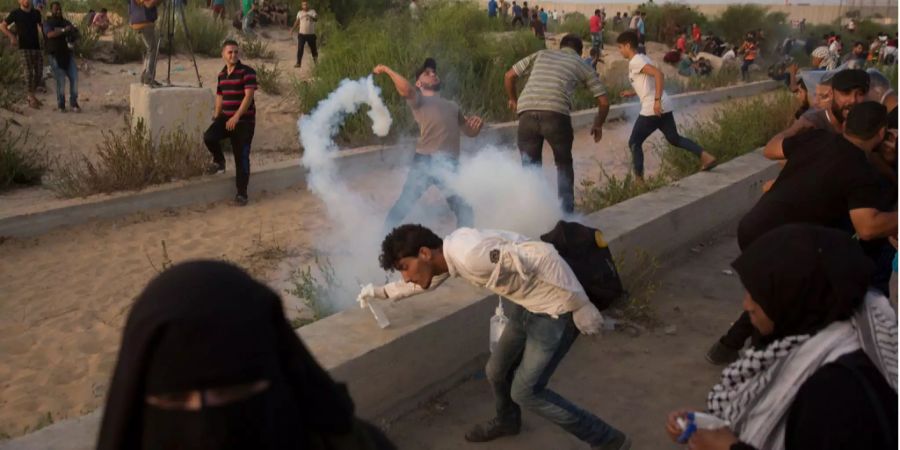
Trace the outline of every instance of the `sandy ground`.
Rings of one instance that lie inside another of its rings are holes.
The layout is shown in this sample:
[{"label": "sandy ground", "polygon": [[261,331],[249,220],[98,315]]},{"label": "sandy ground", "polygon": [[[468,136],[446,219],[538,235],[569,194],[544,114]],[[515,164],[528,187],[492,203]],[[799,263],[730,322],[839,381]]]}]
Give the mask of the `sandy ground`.
[{"label": "sandy ground", "polygon": [[[0,110],[0,119],[11,119],[20,124],[28,126],[39,135],[43,135],[49,156],[65,158],[82,155],[93,158],[104,131],[121,129],[125,123],[123,117],[129,110],[129,85],[139,81],[143,63],[111,64],[90,60],[78,60],[79,72],[79,102],[83,111],[79,114],[56,111],[55,81],[51,78],[46,81],[47,93],[37,95],[44,104],[40,110],[29,109],[23,102],[15,111]],[[310,68],[313,64],[309,50],[305,52],[303,68],[295,69],[296,41],[286,28],[266,27],[260,33],[276,56],[270,60],[242,58],[243,62],[255,67],[264,64],[270,67],[277,63],[280,70],[283,95],[273,96],[260,91],[257,94],[258,115],[266,119],[258,122],[254,142],[253,163],[262,164],[274,160],[279,160],[298,154],[299,148],[296,127],[296,119],[300,110],[298,102],[290,92],[293,80],[308,79]],[[190,58],[184,54],[172,58],[172,84],[197,86],[197,79]],[[216,78],[224,63],[221,59],[197,55],[197,64],[203,87],[215,88]],[[157,68],[157,80],[165,82],[168,62],[164,55],[160,55]],[[109,32],[103,39],[112,40]],[[279,156],[287,151],[288,156]]]},{"label": "sandy ground", "polygon": [[[682,407],[701,411],[705,409],[706,394],[719,379],[721,368],[710,365],[703,358],[704,352],[740,311],[741,287],[738,276],[722,273],[739,252],[733,235],[725,235],[694,249],[687,258],[669,260],[669,269],[662,272],[654,295],[650,299],[664,325],[635,337],[627,333],[616,332],[597,338],[579,338],[550,380],[549,387],[628,434],[633,440],[633,449],[667,449],[684,448],[671,443],[664,431],[666,413]],[[426,450],[447,450],[463,448],[501,450],[524,449],[581,450],[589,446],[552,423],[526,411],[523,415],[523,426],[520,435],[478,445],[467,444],[462,437],[471,425],[494,417],[492,393],[482,374],[434,399],[418,410],[389,425],[388,434],[399,448]]]},{"label": "sandy ground", "polygon": [[[0,381],[0,435],[15,436],[47,423],[47,414],[55,420],[81,415],[101,405],[120,340],[121,328],[133,299],[167,259],[176,262],[196,258],[219,258],[237,262],[281,292],[291,267],[310,265],[317,238],[325,235],[330,225],[319,199],[300,188],[255,198],[247,208],[235,208],[224,202],[128,216],[117,220],[99,221],[62,229],[34,238],[0,240],[0,275]],[[602,143],[594,144],[587,130],[577,133],[575,144],[576,179],[597,178],[601,163],[610,174],[621,175],[627,172],[631,160],[626,148],[631,122],[619,121],[607,125]],[[352,189],[369,192],[381,211],[386,211],[398,194],[406,171],[399,169],[389,173],[375,173],[351,181]],[[682,126],[695,118],[708,117],[715,105],[698,105],[675,113]],[[438,191],[428,191],[418,207],[443,210],[448,218],[452,217]],[[545,172],[551,182],[556,177],[549,148],[544,148]],[[287,302],[288,315],[303,316],[303,305]],[[658,158],[648,154],[648,171],[658,166]],[[650,142],[662,140],[659,133]]]}]

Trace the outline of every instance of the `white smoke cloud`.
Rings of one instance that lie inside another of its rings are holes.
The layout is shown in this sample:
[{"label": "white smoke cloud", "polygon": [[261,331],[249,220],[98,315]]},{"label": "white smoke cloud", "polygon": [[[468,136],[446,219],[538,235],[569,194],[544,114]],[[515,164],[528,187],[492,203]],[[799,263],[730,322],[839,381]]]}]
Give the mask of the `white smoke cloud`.
[{"label": "white smoke cloud", "polygon": [[[345,80],[308,115],[302,116],[298,121],[299,133],[304,152],[301,164],[308,169],[307,186],[324,202],[332,225],[327,236],[317,239],[317,250],[325,253],[334,269],[337,288],[328,295],[335,308],[342,309],[352,305],[361,283],[385,281],[385,274],[378,266],[377,260],[384,231],[384,219],[387,211],[373,202],[370,195],[352,190],[345,179],[338,177],[335,158],[339,150],[332,139],[346,115],[354,112],[364,103],[371,108],[367,115],[373,120],[372,131],[379,136],[387,136],[392,120],[380,96],[380,91],[371,76],[358,80]],[[442,172],[432,174],[463,199],[474,209],[475,227],[512,230],[535,238],[553,227],[563,214],[556,196],[556,187],[549,184],[539,170],[523,168],[516,151],[488,146],[471,155],[463,155],[457,173]],[[428,204],[414,209],[406,221],[422,223],[438,232],[454,229],[446,223],[446,217],[454,217],[441,197],[440,205]],[[419,202],[420,206],[435,195],[425,195],[426,199]]]}]

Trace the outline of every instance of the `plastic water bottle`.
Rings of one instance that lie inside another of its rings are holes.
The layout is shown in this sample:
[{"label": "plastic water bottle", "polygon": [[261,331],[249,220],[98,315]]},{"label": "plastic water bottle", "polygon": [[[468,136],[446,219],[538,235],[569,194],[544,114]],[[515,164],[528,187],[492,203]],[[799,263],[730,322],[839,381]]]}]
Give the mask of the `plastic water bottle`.
[{"label": "plastic water bottle", "polygon": [[698,429],[709,430],[713,430],[726,427],[730,427],[730,423],[710,414],[699,412],[691,412],[687,414],[687,420],[678,417],[677,422],[679,426],[683,431],[682,435],[678,437],[678,442],[682,444],[687,443],[690,438]]},{"label": "plastic water bottle", "polygon": [[380,328],[384,329],[390,326],[390,322],[387,316],[384,312],[381,306],[376,305],[374,301],[369,301],[368,305],[371,312],[375,318]]},{"label": "plastic water bottle", "polygon": [[502,335],[508,320],[504,313],[502,305],[502,300],[498,295],[498,305],[493,316],[490,321],[490,336],[489,349],[491,353],[493,353]]}]

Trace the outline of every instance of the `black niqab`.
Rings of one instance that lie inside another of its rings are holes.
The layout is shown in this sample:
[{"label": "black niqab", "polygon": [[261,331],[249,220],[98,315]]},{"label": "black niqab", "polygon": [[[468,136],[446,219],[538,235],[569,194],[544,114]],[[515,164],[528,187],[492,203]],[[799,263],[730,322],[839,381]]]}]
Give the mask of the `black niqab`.
[{"label": "black niqab", "polygon": [[[353,404],[342,385],[337,385],[316,362],[287,322],[278,295],[236,267],[222,262],[198,261],[177,265],[151,281],[132,308],[124,330],[121,348],[109,392],[97,449],[188,448],[194,449],[229,448],[280,449],[306,448],[310,433],[349,433],[353,427]],[[269,387],[263,392],[227,405],[204,408],[198,411],[171,411],[145,405],[146,395],[207,389],[249,383],[260,380],[269,380]]]},{"label": "black niqab", "polygon": [[757,239],[732,263],[746,289],[774,324],[774,333],[763,338],[761,345],[790,335],[814,334],[835,321],[848,319],[865,296],[873,271],[873,265],[863,252],[858,242],[842,231],[811,224],[791,224],[776,228]]}]

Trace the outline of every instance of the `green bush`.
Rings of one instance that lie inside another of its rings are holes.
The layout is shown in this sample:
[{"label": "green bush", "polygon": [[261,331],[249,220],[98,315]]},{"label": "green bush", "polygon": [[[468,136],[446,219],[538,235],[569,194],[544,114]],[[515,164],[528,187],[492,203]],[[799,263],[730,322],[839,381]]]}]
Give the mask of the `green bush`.
[{"label": "green bush", "polygon": [[686,5],[670,3],[662,4],[644,4],[640,9],[646,12],[645,26],[648,40],[674,45],[675,40],[680,32],[685,31],[690,35],[690,28],[693,23],[699,24],[702,30],[706,31],[708,21],[703,14]]},{"label": "green bush", "polygon": [[[721,163],[747,153],[763,145],[775,134],[786,128],[791,122],[795,108],[792,96],[784,91],[771,98],[758,98],[731,105],[717,110],[711,119],[698,123],[682,132],[718,158]],[[643,183],[637,181],[630,173],[622,177],[611,176],[602,167],[599,180],[584,180],[579,189],[578,210],[585,213],[592,212],[664,186],[699,170],[697,157],[666,143],[662,148],[656,150],[661,152],[661,166],[658,174],[646,176]],[[644,152],[653,150],[645,144]]]},{"label": "green bush", "polygon": [[191,38],[189,43],[182,26],[176,26],[175,43],[176,52],[187,53],[191,48],[195,54],[213,57],[220,57],[222,49],[222,44],[228,35],[229,25],[214,19],[208,10],[195,6],[185,7],[185,20]]},{"label": "green bush", "polygon": [[240,52],[242,57],[258,59],[272,59],[275,55],[274,51],[269,48],[268,42],[254,38],[249,38],[242,41],[240,45]]},{"label": "green bush", "polygon": [[80,36],[75,45],[75,53],[79,58],[92,59],[95,53],[100,46],[99,40],[100,36],[95,30],[89,27],[83,27],[79,29],[80,33]]},{"label": "green bush", "polygon": [[728,6],[722,14],[710,23],[713,32],[729,43],[738,46],[742,43],[747,32],[762,29],[765,37],[761,45],[764,54],[771,54],[775,47],[781,43],[785,37],[789,35],[790,31],[786,13],[769,11],[768,7],[754,4],[733,4]]},{"label": "green bush", "polygon": [[4,190],[17,185],[33,185],[41,183],[41,179],[47,169],[48,162],[46,153],[27,127],[17,131],[12,128],[12,121],[6,120],[0,128],[0,190]]},{"label": "green bush", "polygon": [[144,49],[144,44],[140,35],[129,27],[125,26],[115,31],[113,35],[113,54],[117,63],[124,63],[142,60]]},{"label": "green bush", "polygon": [[279,80],[281,74],[277,63],[270,67],[264,64],[260,64],[256,69],[258,85],[262,91],[268,94],[276,95],[281,93],[281,90]]},{"label": "green bush", "polygon": [[574,34],[589,42],[591,38],[590,31],[590,26],[589,19],[580,13],[572,12],[564,15],[560,24],[556,28],[556,32],[563,34]]},{"label": "green bush", "polygon": [[[436,59],[442,83],[442,96],[457,101],[466,114],[479,114],[489,121],[511,120],[515,115],[507,109],[507,99],[503,89],[503,74],[519,59],[542,48],[545,43],[534,38],[530,31],[495,33],[505,27],[500,21],[490,20],[476,4],[468,2],[429,3],[429,10],[416,22],[402,15],[392,14],[353,22],[330,39],[316,68],[314,81],[296,83],[295,87],[304,111],[309,111],[334,90],[342,79],[355,79],[368,75],[377,64],[385,64],[407,77],[411,77],[416,69],[428,55]],[[407,106],[386,75],[376,78],[386,104],[394,119],[393,136],[414,132],[413,122]],[[372,141],[369,118],[363,114],[357,113],[347,117],[339,135],[340,141],[360,144]]]},{"label": "green bush", "polygon": [[98,147],[97,163],[83,155],[72,160],[57,164],[53,171],[50,186],[61,197],[73,197],[127,190],[138,190],[148,186],[202,175],[209,161],[209,153],[199,141],[190,139],[182,129],[160,134],[156,147],[152,144],[149,131],[141,119],[132,126],[129,119],[126,115],[124,128],[120,131],[103,131],[103,141]]},{"label": "green bush", "polygon": [[0,108],[9,108],[24,97],[24,88],[23,63],[20,53],[4,42],[0,44]]}]

